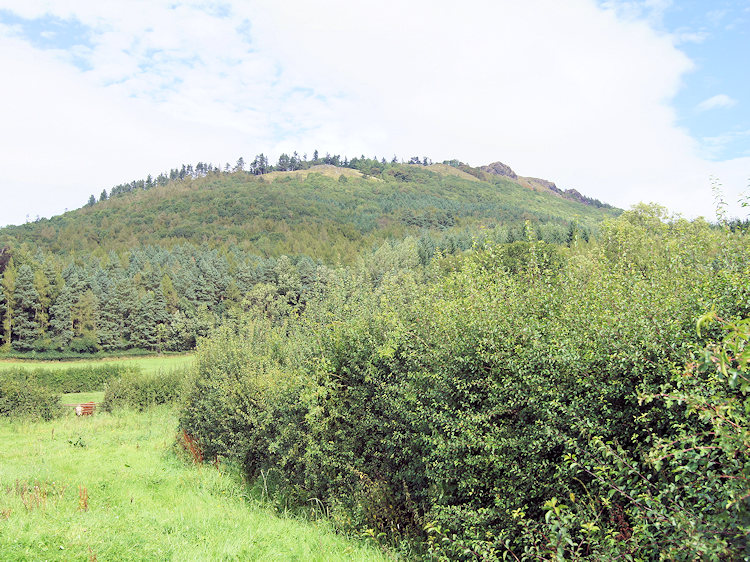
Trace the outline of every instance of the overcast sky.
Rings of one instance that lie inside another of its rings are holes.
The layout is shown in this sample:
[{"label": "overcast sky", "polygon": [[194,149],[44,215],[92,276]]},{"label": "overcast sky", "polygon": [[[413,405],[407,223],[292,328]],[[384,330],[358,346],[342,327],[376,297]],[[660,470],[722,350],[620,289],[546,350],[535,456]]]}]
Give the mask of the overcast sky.
[{"label": "overcast sky", "polygon": [[685,215],[714,217],[710,176],[717,177],[730,204],[747,192],[750,173],[750,0],[676,1],[515,0],[283,1],[87,1],[0,0],[0,124],[0,225],[46,217],[83,205],[90,194],[185,163],[208,162],[220,165],[263,152],[273,158],[290,151],[394,157],[427,156],[436,161],[456,158],[476,166],[500,160],[522,175],[541,177],[625,208],[640,201],[655,201]]}]

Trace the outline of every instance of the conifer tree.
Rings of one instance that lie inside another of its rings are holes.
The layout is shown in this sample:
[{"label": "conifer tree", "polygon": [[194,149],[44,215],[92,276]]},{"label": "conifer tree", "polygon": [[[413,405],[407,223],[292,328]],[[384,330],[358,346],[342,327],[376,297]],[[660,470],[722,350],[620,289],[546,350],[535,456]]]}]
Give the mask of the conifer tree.
[{"label": "conifer tree", "polygon": [[0,347],[3,342],[3,333],[1,329],[5,322],[5,318],[7,313],[7,305],[4,291],[2,289],[2,278],[0,275]]},{"label": "conifer tree", "polygon": [[12,344],[15,350],[28,351],[33,349],[34,344],[40,335],[40,328],[37,318],[40,306],[39,295],[34,286],[34,273],[28,265],[24,264],[18,270],[15,291],[13,295],[14,315],[14,336]]},{"label": "conifer tree", "polygon": [[55,303],[50,309],[50,325],[52,333],[60,348],[67,348],[74,337],[73,322],[73,316],[72,311],[75,304],[74,292],[70,285],[65,284]]},{"label": "conifer tree", "polygon": [[46,275],[43,269],[37,269],[34,273],[33,283],[39,298],[39,308],[37,314],[37,320],[39,324],[39,332],[40,337],[44,337],[49,327],[49,309],[52,303],[52,294],[53,288]]},{"label": "conifer tree", "polygon": [[99,312],[97,326],[97,332],[102,348],[109,351],[123,348],[124,319],[116,295],[116,289],[114,284],[109,278],[102,288],[103,289],[99,296]]},{"label": "conifer tree", "polygon": [[13,298],[13,294],[15,291],[17,272],[12,257],[8,262],[4,272],[0,286],[0,291],[2,291],[4,296],[5,306],[4,316],[2,320],[2,343],[8,347],[11,343],[13,331],[13,317],[14,313]]},{"label": "conifer tree", "polygon": [[135,347],[143,349],[156,349],[158,342],[158,334],[157,330],[159,310],[155,296],[153,292],[149,291],[144,294],[138,302],[133,319],[131,338],[131,342]]}]

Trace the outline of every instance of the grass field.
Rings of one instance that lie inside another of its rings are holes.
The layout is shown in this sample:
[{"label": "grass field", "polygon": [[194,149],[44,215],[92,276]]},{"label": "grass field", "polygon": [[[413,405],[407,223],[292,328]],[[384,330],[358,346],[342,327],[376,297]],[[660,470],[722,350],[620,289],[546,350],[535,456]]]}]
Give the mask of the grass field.
[{"label": "grass field", "polygon": [[386,558],[377,548],[336,535],[324,522],[307,522],[279,516],[248,497],[232,471],[211,466],[193,466],[177,456],[173,448],[176,420],[174,411],[163,406],[141,413],[126,411],[114,414],[99,413],[89,418],[66,417],[50,422],[0,421],[0,560],[378,560]]},{"label": "grass field", "polygon": [[75,404],[87,402],[94,402],[99,403],[103,401],[104,397],[104,391],[97,392],[66,393],[62,395],[61,403],[66,404]]},{"label": "grass field", "polygon": [[44,361],[9,359],[0,359],[0,372],[5,368],[16,367],[21,367],[28,369],[42,368],[47,369],[66,369],[77,366],[93,366],[112,363],[138,367],[145,373],[153,373],[161,370],[168,371],[178,368],[188,368],[192,366],[194,357],[192,354],[180,354],[178,355],[160,355],[136,357],[110,358],[95,360]]}]

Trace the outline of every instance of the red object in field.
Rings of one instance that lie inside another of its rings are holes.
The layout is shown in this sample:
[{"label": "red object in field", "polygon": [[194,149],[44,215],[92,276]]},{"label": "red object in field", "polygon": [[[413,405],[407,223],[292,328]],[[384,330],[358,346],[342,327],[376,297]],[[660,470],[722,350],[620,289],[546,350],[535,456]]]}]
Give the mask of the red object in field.
[{"label": "red object in field", "polygon": [[83,403],[76,406],[75,411],[77,416],[81,416],[92,415],[94,412],[97,405],[93,402],[89,402],[87,403]]}]

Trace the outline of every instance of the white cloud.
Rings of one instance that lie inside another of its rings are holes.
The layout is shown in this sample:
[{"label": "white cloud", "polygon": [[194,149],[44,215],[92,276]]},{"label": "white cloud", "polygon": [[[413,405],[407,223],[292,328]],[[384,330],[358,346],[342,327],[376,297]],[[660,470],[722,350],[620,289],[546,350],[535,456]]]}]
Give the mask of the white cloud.
[{"label": "white cloud", "polygon": [[717,108],[727,108],[736,105],[737,101],[725,94],[717,94],[699,103],[695,108],[699,111],[705,111]]},{"label": "white cloud", "polygon": [[[90,193],[185,162],[208,160],[216,163],[265,152],[328,150],[349,155],[427,155],[436,160],[458,158],[476,165],[502,159],[522,174],[544,177],[623,207],[641,200],[655,200],[689,214],[710,214],[709,164],[699,157],[699,144],[676,125],[670,102],[693,63],[675,47],[675,38],[654,31],[648,21],[599,7],[593,0],[467,1],[460,5],[448,0],[383,1],[375,5],[339,0],[273,2],[269,0],[226,3],[146,1],[108,2],[28,0],[22,3],[0,0],[0,6],[29,19],[51,14],[63,19],[75,18],[89,30],[89,44],[75,50],[91,69],[86,73],[73,66],[71,52],[41,51],[0,29],[0,72],[15,78],[0,90],[0,104],[14,109],[3,122],[4,135],[15,140],[0,156],[4,203],[0,209],[0,223],[53,213],[83,203]],[[658,0],[645,5],[656,18],[667,4]],[[746,163],[733,160],[724,173],[738,175]],[[725,180],[729,192],[735,180]]]}]

